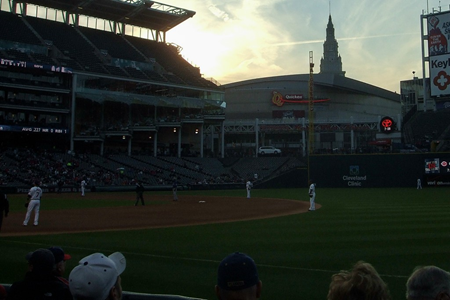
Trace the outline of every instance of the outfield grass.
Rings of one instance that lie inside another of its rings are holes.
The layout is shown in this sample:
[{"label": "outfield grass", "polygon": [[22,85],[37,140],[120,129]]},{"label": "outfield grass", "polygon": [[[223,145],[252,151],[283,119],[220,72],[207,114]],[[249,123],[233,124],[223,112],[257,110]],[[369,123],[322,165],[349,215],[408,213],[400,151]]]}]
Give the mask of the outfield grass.
[{"label": "outfield grass", "polygon": [[[108,254],[117,251],[124,253],[127,259],[127,269],[122,275],[123,290],[136,292],[178,294],[215,300],[213,289],[215,282],[217,266],[222,258],[235,251],[245,252],[256,260],[263,285],[262,299],[326,299],[331,275],[342,269],[349,269],[357,260],[364,260],[374,265],[389,286],[394,299],[404,299],[406,281],[415,266],[433,264],[450,271],[450,262],[447,257],[450,238],[450,188],[407,189],[322,189],[318,186],[316,201],[323,207],[315,212],[261,220],[172,228],[111,232],[19,237],[0,237],[0,282],[9,283],[21,279],[27,267],[23,256],[28,252],[40,247],[59,245],[74,257],[67,264],[67,276],[79,259],[93,252],[99,251]],[[95,201],[64,201],[64,195],[45,195],[45,209],[50,210],[71,207],[118,205],[129,205],[135,194],[124,194],[124,201],[111,203],[106,199]],[[251,197],[270,197],[303,200],[307,200],[307,189],[263,190],[254,189]],[[181,202],[183,194],[224,195],[244,197],[244,190],[234,191],[212,191],[178,192]],[[23,211],[24,195],[10,195],[12,210]],[[154,192],[164,194],[169,192]]]}]

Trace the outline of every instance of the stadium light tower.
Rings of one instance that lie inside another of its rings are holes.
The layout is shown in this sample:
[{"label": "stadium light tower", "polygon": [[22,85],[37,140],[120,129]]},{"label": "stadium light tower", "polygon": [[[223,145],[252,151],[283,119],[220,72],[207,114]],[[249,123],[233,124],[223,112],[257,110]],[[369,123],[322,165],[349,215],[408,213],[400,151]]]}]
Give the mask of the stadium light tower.
[{"label": "stadium light tower", "polygon": [[313,84],[314,84],[313,79],[313,70],[314,66],[313,59],[313,51],[309,51],[309,65],[310,69],[309,78],[309,110],[308,115],[309,119],[308,136],[309,145],[308,146],[309,151],[308,152],[309,154],[313,154],[314,150],[314,105]]}]

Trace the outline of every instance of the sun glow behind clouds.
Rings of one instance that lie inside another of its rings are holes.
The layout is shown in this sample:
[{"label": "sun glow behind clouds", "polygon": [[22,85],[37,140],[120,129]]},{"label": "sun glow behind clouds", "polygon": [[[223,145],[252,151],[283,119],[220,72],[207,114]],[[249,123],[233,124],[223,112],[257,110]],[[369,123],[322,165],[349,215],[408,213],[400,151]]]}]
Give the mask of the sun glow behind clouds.
[{"label": "sun glow behind clouds", "polygon": [[[329,13],[329,0],[306,1],[284,0],[167,0],[167,4],[196,11],[195,16],[167,32],[167,41],[176,43],[183,48],[182,55],[194,65],[199,66],[205,77],[212,77],[222,83],[226,83],[257,78],[293,74],[306,74],[309,70],[308,53],[314,51],[315,73],[319,73],[320,59],[323,55],[323,43],[326,37],[326,29]],[[333,0],[331,14],[346,76],[393,91],[399,91],[399,82],[410,78],[412,69],[421,75],[420,15],[427,6],[422,0],[396,1],[347,0],[343,1]],[[429,0],[430,9],[442,3],[442,9],[447,11],[448,1]]]},{"label": "sun glow behind clouds", "polygon": [[167,38],[168,42],[174,42],[183,48],[182,55],[190,62],[201,67],[201,72],[208,77],[213,77],[223,83],[244,79],[261,76],[268,76],[281,72],[280,67],[273,63],[280,54],[280,50],[261,45],[278,42],[282,43],[287,42],[286,38],[289,34],[280,35],[275,25],[267,21],[265,17],[257,12],[264,1],[232,1],[222,5],[215,5],[210,2],[201,6],[195,17],[199,18],[198,23],[191,19],[167,32]]},{"label": "sun glow behind clouds", "polygon": [[221,36],[210,32],[200,31],[196,31],[196,28],[190,24],[191,25],[172,29],[168,35],[170,37],[170,41],[176,41],[176,44],[180,45],[183,49],[181,53],[183,57],[193,65],[201,67],[201,72],[205,74],[215,73],[212,71],[217,68],[220,62],[220,56],[224,55],[228,50],[223,47],[217,47],[220,43]]}]

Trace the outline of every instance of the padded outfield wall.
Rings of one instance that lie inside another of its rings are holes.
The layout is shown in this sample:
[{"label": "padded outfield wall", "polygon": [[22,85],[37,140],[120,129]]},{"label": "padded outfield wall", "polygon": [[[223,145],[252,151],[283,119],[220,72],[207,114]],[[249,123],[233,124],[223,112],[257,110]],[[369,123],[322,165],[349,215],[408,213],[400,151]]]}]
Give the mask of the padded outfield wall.
[{"label": "padded outfield wall", "polygon": [[423,154],[388,154],[348,155],[311,155],[309,159],[309,175],[316,183],[318,187],[338,188],[340,187],[367,188],[392,187],[416,187],[417,183],[417,179],[421,179],[423,187],[432,186],[450,186],[450,168],[448,164],[450,161],[450,153],[425,153]]}]

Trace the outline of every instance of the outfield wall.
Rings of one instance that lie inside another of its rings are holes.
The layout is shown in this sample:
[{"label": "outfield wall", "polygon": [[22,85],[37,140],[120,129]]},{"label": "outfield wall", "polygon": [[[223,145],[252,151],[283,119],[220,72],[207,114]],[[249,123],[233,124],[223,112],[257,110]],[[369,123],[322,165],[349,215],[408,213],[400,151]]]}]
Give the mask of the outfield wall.
[{"label": "outfield wall", "polygon": [[423,187],[430,186],[450,186],[450,168],[447,164],[450,160],[450,153],[422,153],[420,154],[395,154],[339,155],[311,155],[309,159],[309,177],[315,181],[318,187],[327,187],[331,188],[346,187],[352,187],[356,188],[367,187],[371,188],[386,187],[416,187],[417,183],[417,179],[421,179]]},{"label": "outfield wall", "polygon": [[280,175],[256,184],[254,188],[263,189],[288,188],[307,188],[308,178],[308,172],[307,168],[300,168],[300,167],[289,171]]}]

